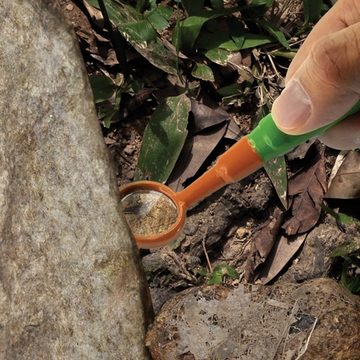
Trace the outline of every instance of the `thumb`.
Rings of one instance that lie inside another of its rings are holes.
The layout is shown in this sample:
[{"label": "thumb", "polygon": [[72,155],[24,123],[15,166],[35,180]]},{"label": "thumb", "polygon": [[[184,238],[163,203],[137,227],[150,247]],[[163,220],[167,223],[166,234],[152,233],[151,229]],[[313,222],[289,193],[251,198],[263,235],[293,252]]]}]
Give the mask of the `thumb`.
[{"label": "thumb", "polygon": [[281,95],[275,101],[272,108],[272,114],[275,122],[282,131],[294,135],[312,131],[333,121],[345,114],[360,98],[360,22],[341,30],[323,37],[314,44],[306,59],[289,81]]}]

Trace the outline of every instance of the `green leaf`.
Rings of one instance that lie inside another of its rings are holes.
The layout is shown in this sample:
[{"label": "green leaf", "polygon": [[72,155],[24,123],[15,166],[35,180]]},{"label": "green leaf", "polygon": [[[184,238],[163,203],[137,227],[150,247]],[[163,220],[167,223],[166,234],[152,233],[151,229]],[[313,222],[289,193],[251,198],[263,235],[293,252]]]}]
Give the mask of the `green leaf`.
[{"label": "green leaf", "polygon": [[264,30],[265,30],[277,40],[281,45],[287,49],[291,49],[290,48],[289,44],[282,31],[274,26],[271,22],[264,20],[260,20],[256,21],[262,26]]},{"label": "green leaf", "polygon": [[100,8],[99,5],[98,0],[87,0],[88,3],[92,6],[99,9]]},{"label": "green leaf", "polygon": [[111,78],[104,75],[90,75],[89,78],[90,84],[93,92],[94,98],[95,103],[99,103],[104,101],[110,98],[114,93],[115,89],[115,85],[112,79]]},{"label": "green leaf", "polygon": [[264,164],[264,168],[270,179],[274,187],[279,198],[285,209],[287,209],[287,185],[288,181],[287,174],[287,169],[285,160],[285,156],[281,156],[269,161]]},{"label": "green leaf", "polygon": [[180,22],[181,39],[180,46],[181,48],[190,49],[192,48],[200,32],[203,25],[208,21],[215,18],[219,17],[223,15],[222,13],[209,11],[205,14],[201,16],[191,16]]},{"label": "green leaf", "polygon": [[236,83],[234,83],[229,85],[228,85],[221,88],[217,90],[217,93],[222,97],[228,97],[237,96],[241,94],[241,85]]},{"label": "green leaf", "polygon": [[147,179],[160,182],[165,182],[171,173],[180,153],[186,138],[187,134],[188,115],[191,107],[190,99],[183,94],[176,97],[172,97],[168,98],[158,106],[154,112],[148,125],[145,130],[135,177],[138,179]]},{"label": "green leaf", "polygon": [[271,38],[269,36],[261,34],[250,34],[250,33],[245,35],[245,40],[243,44],[242,49],[247,49],[257,47],[259,47],[263,45],[268,44],[273,42]]},{"label": "green leaf", "polygon": [[193,77],[206,81],[214,81],[214,75],[211,68],[208,66],[204,64],[196,63],[191,73]]},{"label": "green leaf", "polygon": [[305,24],[306,24],[317,21],[319,19],[323,5],[324,4],[323,0],[303,0],[304,14],[304,18]]},{"label": "green leaf", "polygon": [[[191,16],[180,22],[181,34],[181,48],[192,49],[194,44],[200,33],[201,29],[205,23],[209,21],[217,18],[222,16],[229,15],[237,11],[239,8],[230,8],[226,9],[209,11],[207,10],[203,10],[199,13],[197,15]],[[239,28],[241,28],[241,24],[239,22]],[[212,33],[216,33],[213,30]]]},{"label": "green leaf", "polygon": [[354,225],[358,227],[360,230],[360,221],[357,219],[342,213],[335,212],[334,210],[325,205],[322,205],[322,208],[328,213],[333,216],[336,220],[342,224],[347,225]]},{"label": "green leaf", "polygon": [[214,268],[212,273],[208,281],[208,285],[213,285],[222,284],[225,277],[228,277],[234,279],[238,279],[239,275],[235,269],[229,265],[225,264],[221,264],[223,265],[218,265]]},{"label": "green leaf", "polygon": [[[105,0],[109,16],[117,27],[119,31],[130,44],[146,59],[154,66],[170,74],[178,75],[178,58],[168,49],[164,46],[158,38],[155,30],[148,20],[144,20],[143,16],[130,6],[120,5],[109,0]],[[143,30],[139,24],[145,25],[144,26]]]},{"label": "green leaf", "polygon": [[270,36],[261,34],[255,34],[245,33],[241,36],[235,37],[228,33],[224,32],[213,33],[205,33],[200,35],[198,41],[197,39],[197,44],[199,48],[207,50],[212,50],[211,54],[215,54],[218,49],[226,50],[232,52],[261,46],[267,44],[274,42]]},{"label": "green leaf", "polygon": [[330,256],[334,258],[335,257],[341,257],[345,258],[348,257],[357,252],[360,251],[360,242],[359,240],[355,240],[355,241],[345,245],[339,247],[332,251],[331,255]]},{"label": "green leaf", "polygon": [[228,59],[231,54],[232,53],[228,51],[220,48],[213,48],[215,49],[211,49],[205,52],[205,56],[210,60],[215,63],[221,65],[226,65]]},{"label": "green leaf", "polygon": [[172,14],[172,10],[170,8],[160,5],[158,7],[146,14],[145,15],[146,18],[150,23],[156,30],[161,31],[165,29],[169,26],[169,20]]},{"label": "green leaf", "polygon": [[117,111],[114,110],[110,112],[102,119],[104,127],[108,129],[109,128],[110,128],[112,121],[113,117],[116,115]]}]

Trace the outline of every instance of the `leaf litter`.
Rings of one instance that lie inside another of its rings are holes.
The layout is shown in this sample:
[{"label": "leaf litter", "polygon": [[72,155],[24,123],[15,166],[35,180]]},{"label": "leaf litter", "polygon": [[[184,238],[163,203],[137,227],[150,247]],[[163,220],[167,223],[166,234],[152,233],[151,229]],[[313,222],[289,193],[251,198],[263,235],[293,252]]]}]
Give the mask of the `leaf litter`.
[{"label": "leaf litter", "polygon": [[[217,16],[222,10],[214,6],[210,13],[202,13],[203,2],[183,1],[174,8],[170,18],[168,8],[164,13],[160,6],[171,7],[173,2],[144,2],[145,10],[135,12],[127,6],[114,5],[112,1],[106,0],[114,23],[126,40],[126,61],[131,70],[125,77],[125,82],[138,85],[121,89],[117,112],[104,130],[105,140],[111,150],[116,152],[119,165],[119,182],[132,180],[134,166],[139,157],[139,145],[142,138],[144,151],[140,158],[137,176],[164,181],[175,178],[179,189],[198,176],[215,158],[217,154],[255,126],[258,109],[271,108],[271,102],[278,94],[282,85],[278,76],[284,76],[288,61],[305,36],[294,33],[299,29],[299,6],[295,11],[289,8],[275,5],[267,14],[269,1],[252,1],[253,6],[241,13],[241,22],[251,20],[251,28],[237,27],[240,17],[230,11],[227,16]],[[220,234],[215,234],[219,223],[209,224],[205,248],[215,268],[219,261],[231,263],[239,274],[243,265],[240,260],[243,256],[251,258],[250,277],[266,284],[282,271],[301,248],[308,232],[319,222],[323,197],[326,189],[326,177],[324,155],[321,151],[315,156],[310,142],[286,156],[292,175],[286,185],[287,176],[283,157],[274,162],[272,171],[268,166],[266,170],[284,207],[289,207],[287,212],[276,215],[274,201],[275,193],[259,190],[256,176],[264,188],[268,180],[261,173],[249,178],[228,197],[215,197],[213,209],[215,218],[225,215]],[[76,30],[89,74],[107,76],[114,82],[121,68],[112,46],[108,31],[102,28],[103,18],[96,8],[97,0],[90,0],[87,5],[89,16],[93,23],[77,23]],[[204,249],[190,246],[184,247],[180,242],[174,251],[180,265],[177,275],[160,269],[154,276],[160,287],[182,288],[191,286],[191,281],[201,282],[201,275],[196,275],[194,269],[203,264]],[[169,138],[175,117],[166,111],[162,121],[156,118],[156,108],[166,108],[165,103],[186,92],[189,100],[182,101],[187,114],[181,117],[178,136],[169,150],[170,160],[162,157],[168,150],[163,139],[159,140],[159,133],[169,131]],[[238,258],[222,258],[221,250],[226,242],[230,243],[239,223],[250,219],[254,222],[244,242],[235,239],[243,255]],[[173,39],[175,24],[185,21],[185,41],[176,43]],[[307,1],[304,23],[314,21],[318,16],[318,8]],[[148,127],[151,140],[144,138],[144,130],[155,110],[155,125]],[[157,135],[160,146],[158,150],[146,145],[146,141],[153,142]],[[205,96],[211,98],[213,105],[207,109],[201,99]],[[192,222],[186,231],[190,234],[196,233],[196,226]],[[262,196],[270,199],[256,206],[256,198]],[[207,213],[198,219],[205,224],[211,219]],[[110,81],[100,91],[110,92]],[[72,14],[77,10],[76,6],[67,14]],[[114,9],[123,9],[115,15]],[[204,211],[200,204],[198,212]],[[249,253],[249,244],[254,245]],[[153,162],[159,156],[162,160]],[[144,26],[136,26],[136,21]],[[143,92],[146,96],[136,96]]]}]

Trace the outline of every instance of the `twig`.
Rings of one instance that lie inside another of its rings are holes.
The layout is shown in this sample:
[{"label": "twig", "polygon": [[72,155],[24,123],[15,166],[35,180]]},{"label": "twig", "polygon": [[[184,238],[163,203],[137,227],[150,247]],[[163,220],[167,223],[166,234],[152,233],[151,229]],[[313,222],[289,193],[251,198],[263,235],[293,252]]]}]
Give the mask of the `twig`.
[{"label": "twig", "polygon": [[310,339],[315,328],[318,320],[316,317],[312,328],[305,344],[297,358],[294,360],[299,360],[305,353],[308,347],[310,340]]},{"label": "twig", "polygon": [[205,242],[205,238],[207,235],[207,231],[205,235],[202,239],[202,245],[206,259],[210,274],[211,273],[213,272],[213,269],[207,252]]}]

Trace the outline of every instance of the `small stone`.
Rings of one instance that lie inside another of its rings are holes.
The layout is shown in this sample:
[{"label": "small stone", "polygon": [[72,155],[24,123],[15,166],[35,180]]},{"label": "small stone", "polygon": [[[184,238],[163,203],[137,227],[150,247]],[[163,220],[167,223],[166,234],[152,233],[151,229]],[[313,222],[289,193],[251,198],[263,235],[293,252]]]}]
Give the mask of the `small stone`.
[{"label": "small stone", "polygon": [[244,227],[239,227],[236,231],[235,236],[239,239],[241,240],[242,239],[248,234],[248,230]]},{"label": "small stone", "polygon": [[130,156],[134,154],[135,150],[134,146],[129,144],[125,146],[124,150],[123,150],[125,154]]},{"label": "small stone", "polygon": [[65,8],[67,11],[72,11],[74,9],[74,5],[70,3],[66,5]]}]

